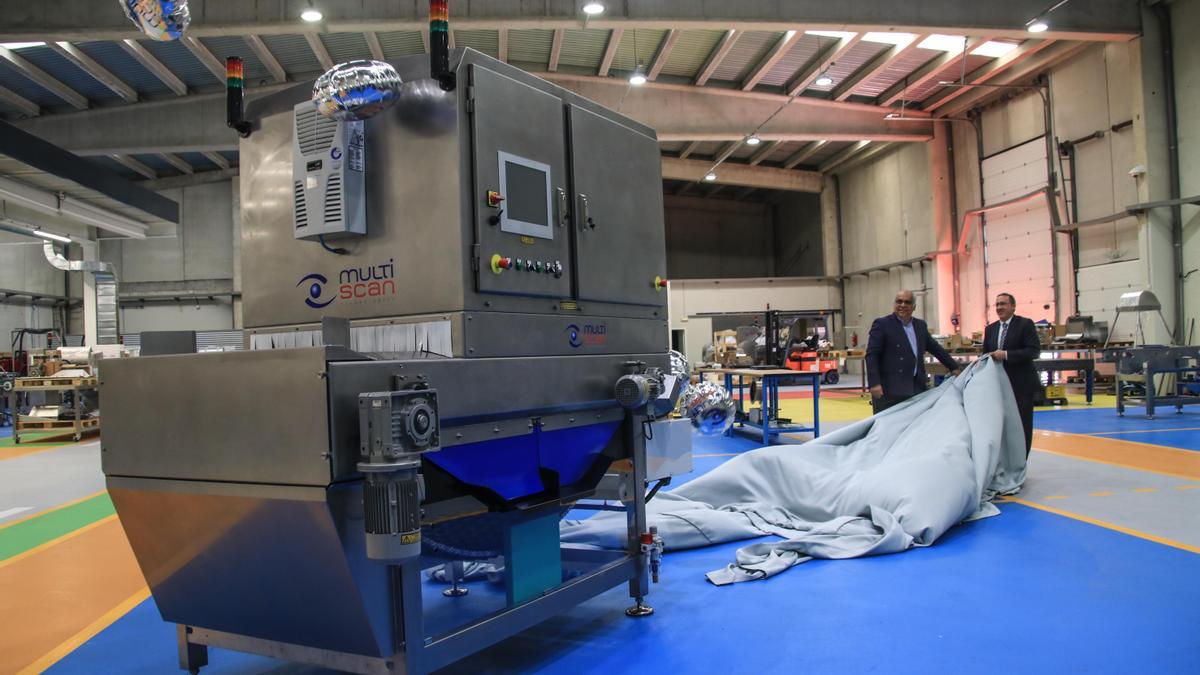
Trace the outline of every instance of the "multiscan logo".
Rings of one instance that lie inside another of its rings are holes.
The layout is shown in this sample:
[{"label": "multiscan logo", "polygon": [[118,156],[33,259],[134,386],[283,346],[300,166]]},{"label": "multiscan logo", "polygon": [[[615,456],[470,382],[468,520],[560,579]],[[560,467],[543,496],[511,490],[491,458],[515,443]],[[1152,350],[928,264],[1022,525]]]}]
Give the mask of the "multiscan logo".
[{"label": "multiscan logo", "polygon": [[606,344],[607,340],[607,328],[606,324],[586,324],[581,327],[575,324],[569,324],[566,329],[568,342],[572,348],[579,348],[585,346],[602,346]]},{"label": "multiscan logo", "polygon": [[388,263],[374,266],[345,268],[339,272],[337,287],[326,298],[326,286],[329,282],[327,277],[318,273],[312,273],[305,276],[297,283],[298,287],[307,285],[304,303],[311,308],[323,308],[339,299],[353,304],[373,300],[380,300],[397,294],[394,259],[389,259]]}]

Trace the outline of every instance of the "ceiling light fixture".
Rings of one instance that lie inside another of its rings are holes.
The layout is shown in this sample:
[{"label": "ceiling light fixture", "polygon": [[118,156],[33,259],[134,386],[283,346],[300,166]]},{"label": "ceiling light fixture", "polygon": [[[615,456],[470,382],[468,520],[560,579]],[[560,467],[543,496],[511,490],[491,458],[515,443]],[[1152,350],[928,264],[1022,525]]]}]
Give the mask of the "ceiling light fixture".
[{"label": "ceiling light fixture", "polygon": [[603,3],[599,2],[587,2],[582,6],[582,11],[589,16],[593,16],[601,14],[605,11],[605,7]]},{"label": "ceiling light fixture", "polygon": [[1032,20],[1026,26],[1027,31],[1031,33],[1038,33],[1045,32],[1049,27],[1047,22],[1039,17]]},{"label": "ceiling light fixture", "polygon": [[756,134],[752,134],[746,139],[745,143],[748,145],[755,146],[761,143],[761,139]]},{"label": "ceiling light fixture", "polygon": [[314,23],[322,21],[324,17],[322,12],[313,6],[312,0],[309,0],[308,7],[301,12],[300,17],[303,21],[310,23]]},{"label": "ceiling light fixture", "polygon": [[704,180],[710,182],[717,180],[717,173],[709,171],[704,177]]},{"label": "ceiling light fixture", "polygon": [[822,74],[817,77],[814,81],[814,85],[819,86],[830,86],[834,83],[834,79],[830,76],[829,76],[827,72],[823,72]]},{"label": "ceiling light fixture", "polygon": [[645,84],[648,81],[643,66],[639,64],[630,76],[629,79],[629,83],[636,86]]},{"label": "ceiling light fixture", "polygon": [[68,237],[61,235],[40,230],[33,230],[32,233],[36,236],[45,239],[55,241],[62,243],[70,243],[72,240]]}]

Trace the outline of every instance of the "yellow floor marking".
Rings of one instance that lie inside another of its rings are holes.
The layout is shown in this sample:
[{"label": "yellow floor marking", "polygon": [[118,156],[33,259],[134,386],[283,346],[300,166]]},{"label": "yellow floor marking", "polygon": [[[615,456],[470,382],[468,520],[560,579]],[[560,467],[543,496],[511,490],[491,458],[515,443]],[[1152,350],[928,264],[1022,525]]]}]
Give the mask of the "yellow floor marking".
[{"label": "yellow floor marking", "polygon": [[1102,497],[1109,496],[1113,495],[1113,492],[1109,491],[1098,491],[1089,493],[1089,496],[1098,497]]},{"label": "yellow floor marking", "polygon": [[17,673],[17,675],[36,675],[43,672],[90,639],[114,623],[150,596],[148,587],[144,587],[77,633],[31,664]]},{"label": "yellow floor marking", "polygon": [[1142,493],[1146,493],[1157,492],[1158,488],[1139,488],[1132,490],[1135,492]]},{"label": "yellow floor marking", "polygon": [[1200,484],[1193,484],[1189,485],[1184,485],[1176,486],[1175,489],[1180,490],[1187,490],[1200,489]]},{"label": "yellow floor marking", "polygon": [[1165,432],[1188,431],[1200,431],[1200,427],[1190,427],[1186,428],[1147,429],[1141,430],[1114,431],[1104,432],[1094,432],[1086,433],[1083,435],[1090,435],[1094,436],[1141,433],[1156,433]]},{"label": "yellow floor marking", "polygon": [[51,513],[96,497],[106,493],[105,489],[91,494],[42,511],[38,511],[30,515],[0,525],[0,530],[4,529],[39,516]]},{"label": "yellow floor marking", "polygon": [[1058,515],[1070,518],[1168,546],[1200,554],[1200,547],[1161,537],[1130,528],[1103,521],[1060,509],[1014,497],[1010,497],[1010,501],[1026,506]]},{"label": "yellow floor marking", "polygon": [[1049,500],[1055,500],[1066,499],[1069,497],[1065,495],[1050,495],[1043,498]]},{"label": "yellow floor marking", "polygon": [[1191,480],[1200,479],[1200,453],[1192,451],[1133,441],[1093,436],[1087,436],[1034,429],[1034,449],[1052,454],[1125,468],[1156,473]]},{"label": "yellow floor marking", "polygon": [[80,528],[44,543],[0,562],[0,568],[6,567],[37,553],[87,532],[117,518],[116,513],[84,526]]}]

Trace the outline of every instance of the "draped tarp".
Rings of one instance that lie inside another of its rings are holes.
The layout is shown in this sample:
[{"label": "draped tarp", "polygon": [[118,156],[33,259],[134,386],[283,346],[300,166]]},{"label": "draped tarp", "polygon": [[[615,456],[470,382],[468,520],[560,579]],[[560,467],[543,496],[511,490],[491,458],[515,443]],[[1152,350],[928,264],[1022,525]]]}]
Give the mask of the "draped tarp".
[{"label": "draped tarp", "polygon": [[[931,544],[957,522],[999,513],[989,500],[997,495],[1015,493],[1024,481],[1026,464],[1023,430],[1013,394],[1002,365],[985,357],[960,376],[884,412],[804,444],[768,446],[739,455],[709,473],[671,491],[658,494],[647,506],[650,524],[656,526],[668,551],[772,535],[783,538],[739,549],[736,562],[706,575],[717,585],[768,577],[811,558],[846,558],[895,552]],[[561,529],[563,542],[623,549],[628,538],[625,513],[605,512],[583,521],[565,521]]]}]

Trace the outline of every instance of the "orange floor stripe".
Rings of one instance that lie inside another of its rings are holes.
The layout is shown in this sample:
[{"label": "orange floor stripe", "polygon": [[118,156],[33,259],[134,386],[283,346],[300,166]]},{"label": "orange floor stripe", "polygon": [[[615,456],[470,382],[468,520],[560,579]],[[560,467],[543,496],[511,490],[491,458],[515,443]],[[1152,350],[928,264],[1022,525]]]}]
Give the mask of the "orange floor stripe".
[{"label": "orange floor stripe", "polygon": [[119,521],[114,516],[13,559],[0,566],[0,673],[15,673],[31,667],[92,628],[100,631],[99,622],[132,600],[146,585]]},{"label": "orange floor stripe", "polygon": [[1072,434],[1034,429],[1033,445],[1035,449],[1069,457],[1162,474],[1193,480],[1200,480],[1200,452],[1118,439]]},{"label": "orange floor stripe", "polygon": [[1008,500],[1025,506],[1070,518],[1161,544],[1195,553],[1200,553],[1200,547],[1161,537],[1140,531],[1064,510],[1015,497],[1009,495]]},{"label": "orange floor stripe", "polygon": [[79,632],[21,671],[16,675],[39,675],[83,644],[126,614],[150,596],[149,587],[144,587]]},{"label": "orange floor stripe", "polygon": [[17,445],[0,448],[0,461],[12,459],[50,450],[61,448],[71,444],[65,444],[48,446],[28,445]]}]

